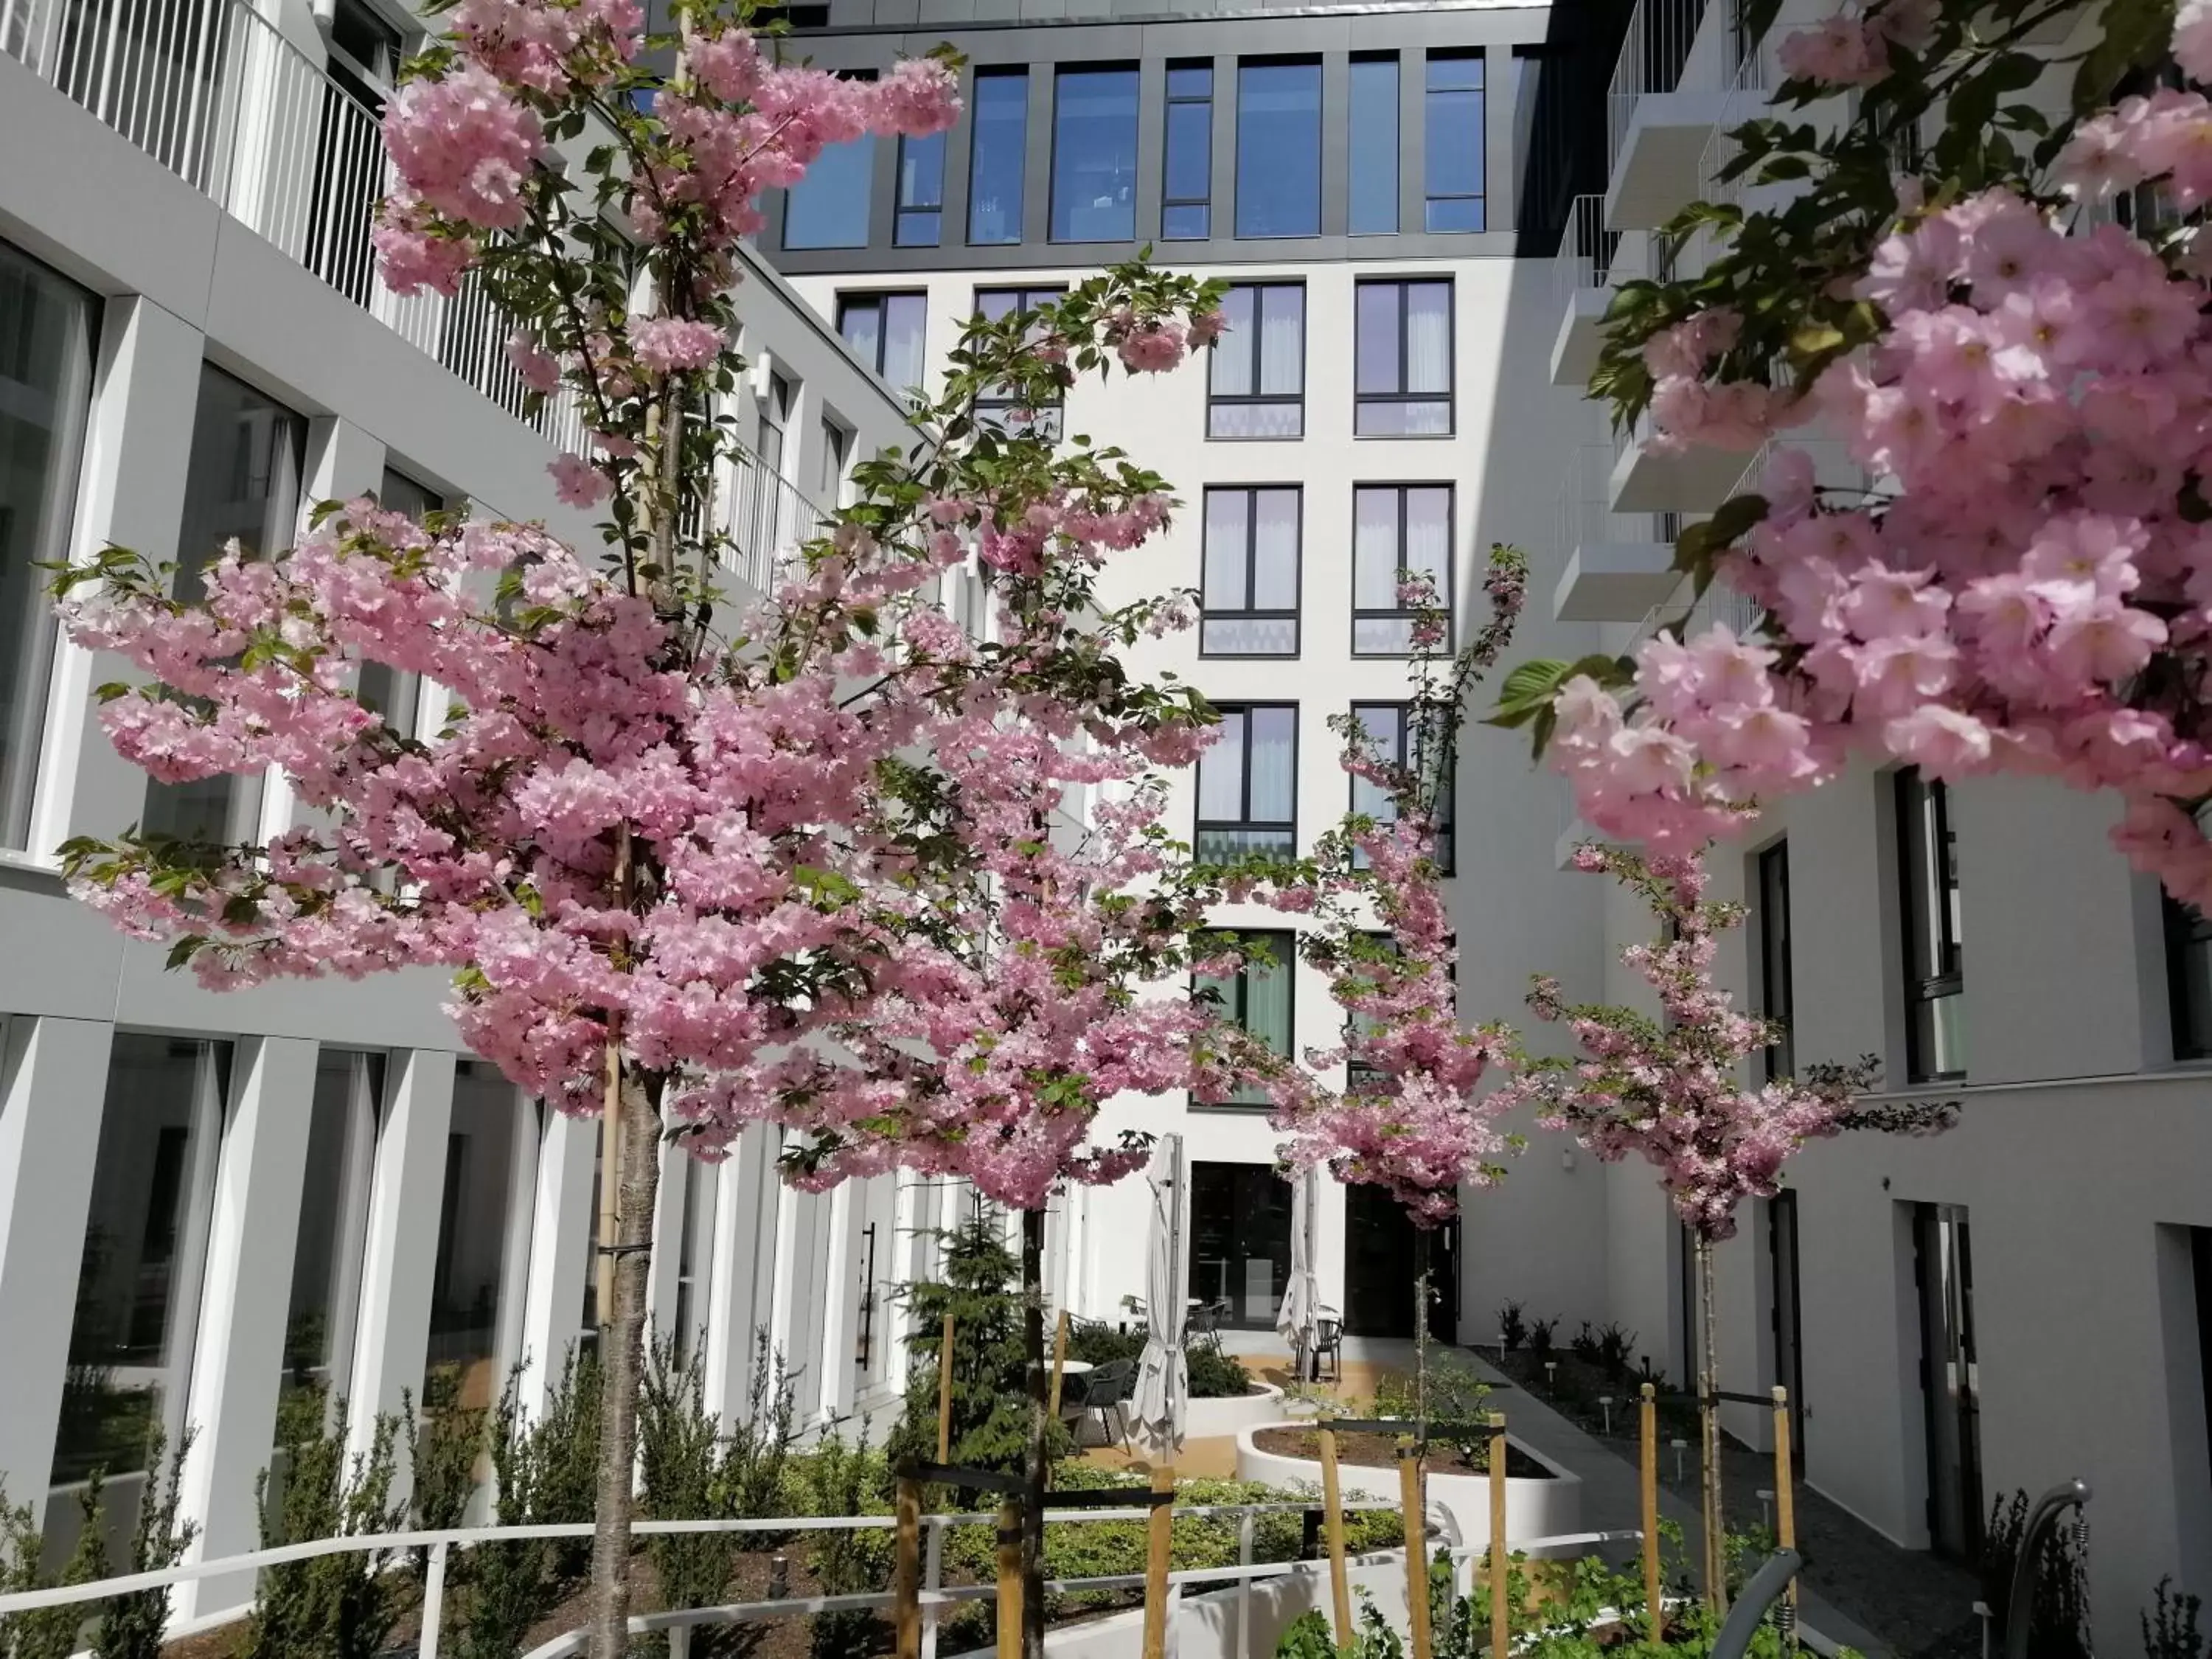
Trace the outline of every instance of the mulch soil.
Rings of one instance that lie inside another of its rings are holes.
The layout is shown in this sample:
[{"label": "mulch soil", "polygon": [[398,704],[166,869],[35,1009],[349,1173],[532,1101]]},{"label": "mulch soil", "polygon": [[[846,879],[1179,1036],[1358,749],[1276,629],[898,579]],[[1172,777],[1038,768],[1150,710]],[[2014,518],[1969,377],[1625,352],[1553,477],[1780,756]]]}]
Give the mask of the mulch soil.
[{"label": "mulch soil", "polygon": [[[1396,1468],[1400,1461],[1400,1437],[1376,1432],[1338,1432],[1336,1439],[1339,1462],[1365,1468]],[[1311,1427],[1287,1426],[1259,1429],[1253,1437],[1255,1449],[1274,1455],[1316,1461],[1320,1457],[1319,1431]],[[1422,1464],[1425,1474],[1468,1475],[1484,1473],[1483,1455],[1479,1452],[1474,1467],[1462,1458],[1457,1446],[1433,1441],[1428,1448]],[[1554,1472],[1509,1442],[1506,1474],[1512,1478],[1553,1479]]]}]

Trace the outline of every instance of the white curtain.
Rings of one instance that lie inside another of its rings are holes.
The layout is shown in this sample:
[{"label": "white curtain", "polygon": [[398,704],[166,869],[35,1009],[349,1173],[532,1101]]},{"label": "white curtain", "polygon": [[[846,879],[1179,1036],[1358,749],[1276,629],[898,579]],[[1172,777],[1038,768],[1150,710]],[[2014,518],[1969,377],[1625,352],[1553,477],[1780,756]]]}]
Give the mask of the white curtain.
[{"label": "white curtain", "polygon": [[1253,492],[1255,570],[1251,602],[1255,610],[1295,609],[1298,599],[1299,495],[1296,489],[1272,489]]},{"label": "white curtain", "polygon": [[1407,362],[1404,389],[1409,392],[1447,392],[1450,388],[1451,285],[1443,282],[1408,283],[1406,289]]},{"label": "white curtain", "polygon": [[1216,741],[1203,752],[1199,769],[1199,817],[1204,821],[1236,822],[1243,816],[1243,763],[1248,716],[1240,711],[1224,712]]},{"label": "white curtain", "polygon": [[1389,611],[1396,609],[1396,572],[1399,563],[1399,522],[1400,493],[1395,488],[1367,488],[1355,492],[1355,610]]},{"label": "white curtain", "polygon": [[1241,489],[1210,489],[1206,497],[1203,604],[1207,611],[1239,611],[1249,608],[1253,601],[1248,588],[1248,538],[1253,493]]},{"label": "white curtain", "polygon": [[1407,490],[1405,503],[1406,528],[1404,568],[1429,574],[1438,596],[1449,606],[1450,599],[1451,491],[1443,488],[1420,488]]},{"label": "white curtain", "polygon": [[1284,284],[1268,286],[1261,290],[1261,327],[1260,331],[1259,391],[1267,394],[1290,394],[1300,391],[1303,380],[1304,290],[1301,287]]},{"label": "white curtain", "polygon": [[1295,710],[1281,708],[1267,708],[1252,710],[1248,716],[1250,750],[1250,814],[1253,820],[1262,822],[1287,822],[1294,817],[1296,773],[1296,742]]},{"label": "white curtain", "polygon": [[1248,396],[1253,391],[1254,327],[1254,289],[1248,286],[1232,286],[1224,296],[1222,309],[1228,328],[1221,342],[1212,349],[1210,368],[1212,392],[1219,396]]}]

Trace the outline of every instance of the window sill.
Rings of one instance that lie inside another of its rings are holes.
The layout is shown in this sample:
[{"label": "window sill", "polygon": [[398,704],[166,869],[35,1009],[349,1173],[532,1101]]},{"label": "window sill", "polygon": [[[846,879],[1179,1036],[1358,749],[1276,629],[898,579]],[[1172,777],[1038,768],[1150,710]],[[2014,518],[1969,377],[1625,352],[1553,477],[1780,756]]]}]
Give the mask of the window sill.
[{"label": "window sill", "polygon": [[1206,434],[1205,441],[1211,443],[1243,444],[1275,443],[1299,443],[1304,441],[1304,434],[1302,431],[1294,434],[1262,434],[1243,435]]},{"label": "window sill", "polygon": [[1293,661],[1301,659],[1302,652],[1297,650],[1284,653],[1211,652],[1201,650],[1198,654],[1201,660],[1230,662],[1239,661]]},{"label": "window sill", "polygon": [[1362,434],[1354,432],[1354,441],[1395,442],[1419,442],[1451,441],[1458,435],[1455,430],[1440,433],[1425,434]]}]

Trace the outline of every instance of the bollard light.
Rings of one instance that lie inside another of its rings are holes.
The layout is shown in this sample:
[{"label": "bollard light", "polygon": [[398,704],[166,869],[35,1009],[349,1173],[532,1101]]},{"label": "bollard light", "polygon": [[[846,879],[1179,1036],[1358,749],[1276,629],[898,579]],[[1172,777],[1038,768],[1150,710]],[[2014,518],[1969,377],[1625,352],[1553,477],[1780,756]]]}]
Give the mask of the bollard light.
[{"label": "bollard light", "polygon": [[1611,1433],[1610,1419],[1610,1412],[1615,1398],[1610,1395],[1600,1396],[1599,1401],[1603,1416],[1603,1433],[1609,1437]]},{"label": "bollard light", "polygon": [[1688,1442],[1681,1438],[1674,1438],[1668,1442],[1674,1453],[1675,1475],[1678,1485],[1684,1480],[1684,1460]]},{"label": "bollard light", "polygon": [[789,1570],[788,1557],[780,1553],[771,1557],[766,1599],[772,1600],[787,1599],[789,1594],[788,1573]]}]

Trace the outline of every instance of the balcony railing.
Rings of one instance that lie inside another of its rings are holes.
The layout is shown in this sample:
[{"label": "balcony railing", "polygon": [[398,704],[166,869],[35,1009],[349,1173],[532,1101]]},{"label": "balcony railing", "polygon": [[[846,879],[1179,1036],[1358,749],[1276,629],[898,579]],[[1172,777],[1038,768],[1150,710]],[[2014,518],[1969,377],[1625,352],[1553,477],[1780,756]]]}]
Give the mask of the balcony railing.
[{"label": "balcony railing", "polygon": [[769,592],[798,548],[828,525],[830,514],[770,467],[762,458],[741,445],[737,447],[724,482],[729,496],[720,514],[734,546],[728,556],[730,573],[763,592]]},{"label": "balcony railing", "polygon": [[246,0],[0,0],[0,49],[467,383],[563,449],[581,449],[583,424],[573,397],[564,392],[527,413],[526,393],[501,350],[511,326],[471,275],[456,295],[392,294],[377,274],[369,239],[374,213],[389,179],[375,104],[314,63]]},{"label": "balcony railing", "polygon": [[1603,194],[1584,194],[1573,198],[1554,262],[1555,283],[1562,300],[1578,292],[1601,289],[1608,285],[1613,263],[1620,252],[1623,234],[1605,227]]},{"label": "balcony railing", "polygon": [[1679,513],[1616,513],[1610,507],[1611,478],[1619,453],[1615,444],[1580,444],[1570,459],[1556,508],[1556,544],[1561,566],[1579,549],[1587,547],[1673,543],[1680,534]]},{"label": "balcony railing", "polygon": [[1618,161],[1638,103],[1644,97],[1676,90],[1706,9],[1706,0],[1639,0],[1630,21],[1608,93],[1608,171]]}]

